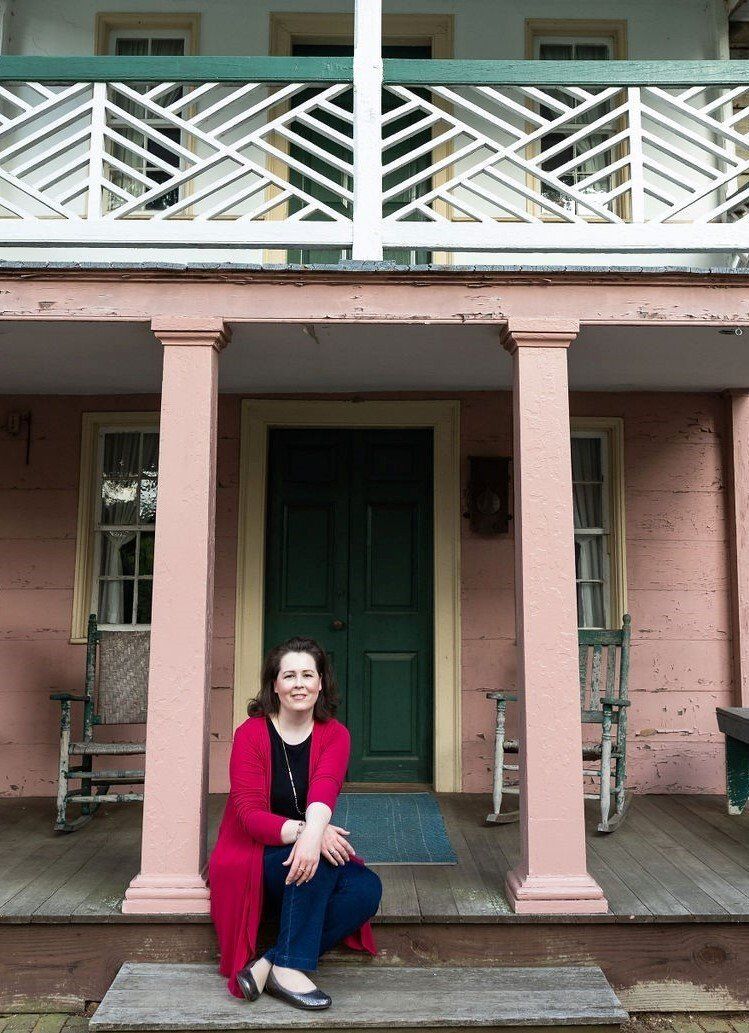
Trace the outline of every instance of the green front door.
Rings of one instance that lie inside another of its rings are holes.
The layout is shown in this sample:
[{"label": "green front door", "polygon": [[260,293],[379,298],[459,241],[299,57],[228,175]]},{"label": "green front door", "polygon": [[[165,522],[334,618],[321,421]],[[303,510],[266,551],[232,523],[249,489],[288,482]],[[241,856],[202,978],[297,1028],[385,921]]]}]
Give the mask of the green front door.
[{"label": "green front door", "polygon": [[432,782],[433,656],[432,437],[428,430],[342,430],[302,429],[270,432],[265,600],[265,649],[296,634],[315,638],[332,656],[342,701],[339,715],[351,731],[352,747],[348,779],[357,782]]}]

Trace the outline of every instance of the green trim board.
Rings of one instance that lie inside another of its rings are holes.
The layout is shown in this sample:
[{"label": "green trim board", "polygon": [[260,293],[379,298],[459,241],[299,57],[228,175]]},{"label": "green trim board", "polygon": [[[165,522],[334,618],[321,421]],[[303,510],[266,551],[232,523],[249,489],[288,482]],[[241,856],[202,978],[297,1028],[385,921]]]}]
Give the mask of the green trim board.
[{"label": "green trim board", "polygon": [[[568,84],[584,86],[636,86],[749,85],[749,63],[737,60],[636,61],[437,60],[384,58],[384,83],[467,85],[474,84],[556,86]],[[353,60],[345,57],[215,56],[151,57],[83,56],[14,56],[0,56],[0,81],[79,82],[121,81],[152,82],[160,81],[217,82],[353,82]]]},{"label": "green trim board", "polygon": [[742,85],[749,84],[749,63],[741,61],[550,61],[528,60],[434,60],[429,62],[403,59],[384,59],[384,80],[385,84],[506,85],[559,86],[564,85],[591,86],[647,86]]},{"label": "green trim board", "polygon": [[250,57],[220,56],[130,57],[104,55],[55,57],[37,56],[0,56],[0,81],[77,82],[89,81],[150,82],[310,82],[353,82],[353,60],[349,58],[304,58],[269,56]]}]

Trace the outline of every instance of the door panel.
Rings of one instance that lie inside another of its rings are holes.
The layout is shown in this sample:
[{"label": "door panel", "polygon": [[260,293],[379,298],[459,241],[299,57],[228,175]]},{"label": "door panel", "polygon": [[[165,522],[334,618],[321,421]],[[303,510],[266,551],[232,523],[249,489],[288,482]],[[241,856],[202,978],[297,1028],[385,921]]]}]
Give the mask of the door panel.
[{"label": "door panel", "polygon": [[[432,445],[431,431],[277,430],[270,433],[265,638],[266,648],[295,634],[311,635],[331,653],[343,701],[340,715],[352,733],[350,781],[432,781],[433,642]],[[344,625],[335,631],[334,620]]]},{"label": "door panel", "polygon": [[265,594],[265,650],[290,637],[301,634],[317,640],[330,654],[336,670],[345,670],[347,663],[347,637],[336,633],[332,628],[333,620],[347,618],[348,572],[348,499],[346,443],[334,431],[307,430],[300,432],[271,432],[269,458]]},{"label": "door panel", "polygon": [[432,455],[430,431],[361,431],[354,437],[351,488],[349,608],[349,682],[358,689],[349,695],[348,726],[362,750],[351,762],[350,778],[355,781],[431,781],[432,705]]}]

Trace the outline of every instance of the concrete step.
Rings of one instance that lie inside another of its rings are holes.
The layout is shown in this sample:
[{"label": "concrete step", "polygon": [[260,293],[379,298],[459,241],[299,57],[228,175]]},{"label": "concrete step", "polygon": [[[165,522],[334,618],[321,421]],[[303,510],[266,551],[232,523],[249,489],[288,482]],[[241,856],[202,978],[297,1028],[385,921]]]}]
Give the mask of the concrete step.
[{"label": "concrete step", "polygon": [[178,964],[124,963],[90,1023],[90,1033],[101,1031],[226,1030],[338,1029],[352,1031],[384,1029],[429,1031],[449,1027],[479,1027],[485,1030],[523,1026],[525,1031],[555,1027],[616,1030],[628,1017],[599,967],[594,966],[475,968],[419,968],[369,965],[365,963],[322,964],[314,980],[334,999],[331,1008],[319,1013],[298,1010],[266,995],[251,1003],[231,997],[214,964]]}]

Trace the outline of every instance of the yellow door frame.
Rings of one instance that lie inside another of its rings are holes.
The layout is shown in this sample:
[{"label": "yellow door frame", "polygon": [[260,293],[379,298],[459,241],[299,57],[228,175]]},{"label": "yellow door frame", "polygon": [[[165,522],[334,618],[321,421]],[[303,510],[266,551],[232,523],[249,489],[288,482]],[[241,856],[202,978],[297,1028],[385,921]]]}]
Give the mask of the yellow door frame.
[{"label": "yellow door frame", "polygon": [[264,584],[268,433],[272,427],[391,428],[431,428],[434,436],[434,787],[439,792],[462,791],[460,642],[460,403],[456,400],[414,401],[354,401],[250,400],[242,401],[241,428],[233,725],[238,726],[247,716],[247,703],[258,691],[263,649]]}]

